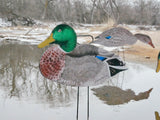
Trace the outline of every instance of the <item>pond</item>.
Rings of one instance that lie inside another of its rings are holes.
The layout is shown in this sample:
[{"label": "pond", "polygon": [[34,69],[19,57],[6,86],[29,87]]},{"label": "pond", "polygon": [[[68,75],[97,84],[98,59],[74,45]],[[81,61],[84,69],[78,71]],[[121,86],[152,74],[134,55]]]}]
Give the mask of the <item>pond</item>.
[{"label": "pond", "polygon": [[[3,120],[37,120],[76,120],[76,113],[77,87],[73,87],[61,85],[49,80],[45,79],[41,74],[39,70],[39,61],[44,49],[38,49],[36,45],[7,43],[0,45],[0,119]],[[155,118],[154,111],[160,111],[159,105],[160,97],[160,87],[159,89],[160,81],[160,74],[155,72],[156,71],[146,66],[140,64],[130,63],[127,62],[128,70],[117,75],[111,79],[100,85],[90,87],[90,112],[90,120],[118,120],[136,120],[154,120]],[[85,120],[87,115],[87,87],[80,87],[79,120]]]}]

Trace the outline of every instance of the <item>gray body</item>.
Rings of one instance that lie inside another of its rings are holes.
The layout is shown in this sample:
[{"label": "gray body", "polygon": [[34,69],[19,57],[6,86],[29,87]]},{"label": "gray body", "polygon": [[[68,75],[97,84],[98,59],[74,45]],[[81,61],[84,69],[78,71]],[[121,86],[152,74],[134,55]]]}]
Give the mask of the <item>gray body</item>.
[{"label": "gray body", "polygon": [[95,57],[97,55],[102,55],[106,57],[112,57],[114,54],[107,51],[106,50],[106,54],[104,54],[105,52],[100,48],[90,45],[77,45],[77,47],[72,51],[74,52],[68,53],[65,57],[65,65],[64,70],[59,80],[56,80],[56,82],[58,82],[62,84],[73,86],[90,86],[97,85],[102,83],[109,78],[111,78],[109,66],[107,62],[106,61],[104,62],[100,60]]},{"label": "gray body", "polygon": [[71,52],[66,55],[68,55],[72,57],[80,57],[89,55],[90,57],[91,55],[94,56],[99,55],[105,57],[111,57],[115,54],[113,53],[108,51],[102,48],[97,47],[93,45],[85,44],[81,45],[77,45],[75,49]]},{"label": "gray body", "polygon": [[94,56],[88,56],[78,57],[74,57],[66,56],[65,63],[66,66],[65,67],[63,72],[61,76],[61,79],[59,80],[58,81],[62,83],[62,84],[74,86],[90,86],[97,85],[102,83],[109,78],[110,78],[110,73],[108,64],[99,60]]},{"label": "gray body", "polygon": [[[95,38],[98,40],[92,42],[98,44],[99,44],[109,47],[114,47],[127,45],[131,45],[135,43],[136,43],[137,39],[138,38],[131,33],[131,32],[126,29],[120,27],[117,27],[110,29],[106,31],[105,31]],[[111,36],[111,38],[110,39],[106,39],[107,36]]]}]

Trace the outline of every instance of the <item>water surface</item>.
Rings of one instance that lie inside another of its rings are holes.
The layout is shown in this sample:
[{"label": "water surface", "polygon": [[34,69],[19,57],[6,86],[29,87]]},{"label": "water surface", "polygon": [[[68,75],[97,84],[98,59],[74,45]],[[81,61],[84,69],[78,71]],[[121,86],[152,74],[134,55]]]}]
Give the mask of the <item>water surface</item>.
[{"label": "water surface", "polygon": [[[0,45],[0,120],[36,120],[34,119],[42,120],[75,120],[76,116],[76,101],[77,89],[76,87],[64,86],[51,81],[46,79],[40,74],[39,67],[39,60],[41,56],[45,49],[39,49],[34,45],[8,43]],[[140,64],[127,63],[129,69],[126,71],[116,76],[112,79],[108,80],[103,84],[98,86],[94,86],[90,87],[90,120],[118,120],[136,120],[155,120],[154,111],[160,111],[159,103],[160,99],[160,87],[159,89],[160,81],[160,74],[154,72],[156,71]],[[80,103],[79,120],[86,120],[87,100],[86,87],[80,87]],[[147,94],[147,91],[152,88],[154,89],[151,92]]]}]

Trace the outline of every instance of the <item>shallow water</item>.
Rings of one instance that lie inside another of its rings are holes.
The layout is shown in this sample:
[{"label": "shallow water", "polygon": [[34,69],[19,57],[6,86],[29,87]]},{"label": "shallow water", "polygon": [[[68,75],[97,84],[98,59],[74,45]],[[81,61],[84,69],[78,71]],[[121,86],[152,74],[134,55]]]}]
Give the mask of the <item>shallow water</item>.
[{"label": "shallow water", "polygon": [[[76,120],[76,103],[77,87],[69,87],[64,86],[43,78],[39,71],[39,60],[44,50],[45,49],[38,49],[37,46],[32,45],[12,44],[6,44],[0,45],[0,120],[36,120],[34,119],[43,120]],[[90,120],[107,120],[105,119],[114,120],[128,120],[126,119],[133,120],[155,120],[154,111],[160,111],[159,105],[160,97],[160,87],[159,89],[160,81],[160,74],[154,72],[156,71],[140,64],[127,63],[129,69],[125,72],[121,73],[110,80],[106,80],[104,84],[97,86],[90,87]],[[87,87],[80,87],[80,101],[79,116],[79,120],[85,120],[87,115]],[[147,91],[152,88],[154,89],[151,92],[147,94]]]}]

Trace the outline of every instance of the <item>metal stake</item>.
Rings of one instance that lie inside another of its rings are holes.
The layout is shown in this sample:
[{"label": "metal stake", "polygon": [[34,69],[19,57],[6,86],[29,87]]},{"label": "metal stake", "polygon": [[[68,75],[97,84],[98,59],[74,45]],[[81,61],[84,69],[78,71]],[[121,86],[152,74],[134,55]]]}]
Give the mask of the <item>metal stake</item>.
[{"label": "metal stake", "polygon": [[87,120],[89,120],[89,85],[87,88]]},{"label": "metal stake", "polygon": [[78,120],[79,107],[79,85],[77,88],[77,111],[76,120]]}]

